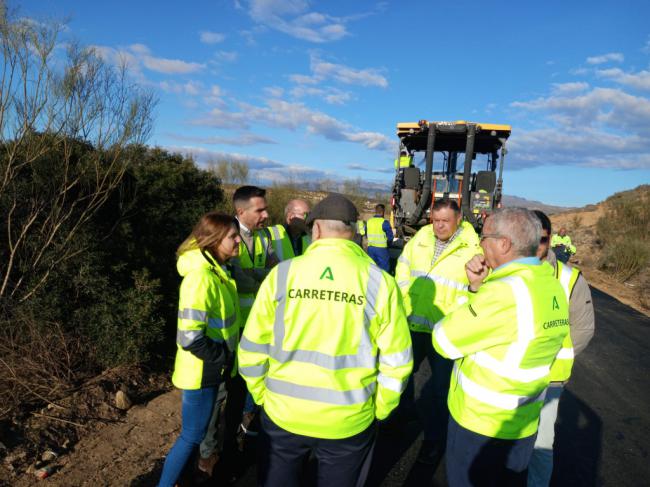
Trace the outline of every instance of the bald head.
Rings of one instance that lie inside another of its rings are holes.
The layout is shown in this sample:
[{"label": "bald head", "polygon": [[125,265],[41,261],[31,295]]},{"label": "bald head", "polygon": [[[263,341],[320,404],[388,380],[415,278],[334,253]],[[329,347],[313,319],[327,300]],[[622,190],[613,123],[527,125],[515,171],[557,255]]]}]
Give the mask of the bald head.
[{"label": "bald head", "polygon": [[293,199],[288,202],[285,208],[284,217],[285,215],[285,223],[289,224],[292,219],[298,218],[304,221],[310,210],[309,205],[305,200],[301,199]]}]

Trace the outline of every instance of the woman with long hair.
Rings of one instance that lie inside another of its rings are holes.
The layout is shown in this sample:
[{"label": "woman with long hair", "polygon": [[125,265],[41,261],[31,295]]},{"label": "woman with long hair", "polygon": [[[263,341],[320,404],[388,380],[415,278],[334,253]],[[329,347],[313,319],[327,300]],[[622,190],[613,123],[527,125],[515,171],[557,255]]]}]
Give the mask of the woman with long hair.
[{"label": "woman with long hair", "polygon": [[177,351],[172,383],[182,391],[182,426],[180,434],[167,456],[159,484],[160,487],[170,487],[175,484],[193,451],[203,438],[207,429],[224,369],[232,365],[237,347],[240,317],[237,292],[235,284],[223,267],[229,259],[238,255],[240,238],[238,221],[233,217],[215,212],[203,215],[192,232],[177,250],[177,269],[183,280],[180,287],[177,338]]}]

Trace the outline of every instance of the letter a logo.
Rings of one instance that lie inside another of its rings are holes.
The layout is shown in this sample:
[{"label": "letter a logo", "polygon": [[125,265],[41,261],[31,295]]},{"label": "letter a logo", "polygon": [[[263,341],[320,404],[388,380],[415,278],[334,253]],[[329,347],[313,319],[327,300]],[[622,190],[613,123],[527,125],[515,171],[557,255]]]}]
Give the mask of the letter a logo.
[{"label": "letter a logo", "polygon": [[555,296],[553,298],[553,302],[552,307],[555,311],[555,309],[560,309],[559,304]]},{"label": "letter a logo", "polygon": [[333,274],[330,267],[329,266],[325,268],[320,277],[320,281],[321,280],[325,278],[334,281]]}]

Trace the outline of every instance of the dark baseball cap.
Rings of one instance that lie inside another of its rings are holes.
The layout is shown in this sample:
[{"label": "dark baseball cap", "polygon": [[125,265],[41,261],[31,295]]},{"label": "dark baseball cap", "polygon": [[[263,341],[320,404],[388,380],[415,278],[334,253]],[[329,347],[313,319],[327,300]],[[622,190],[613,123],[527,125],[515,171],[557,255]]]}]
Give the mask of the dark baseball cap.
[{"label": "dark baseball cap", "polygon": [[354,204],[349,199],[342,195],[337,193],[330,193],[330,194],[318,203],[317,203],[309,214],[306,221],[307,225],[312,225],[315,220],[332,220],[341,221],[345,223],[350,224],[358,220],[359,214]]}]

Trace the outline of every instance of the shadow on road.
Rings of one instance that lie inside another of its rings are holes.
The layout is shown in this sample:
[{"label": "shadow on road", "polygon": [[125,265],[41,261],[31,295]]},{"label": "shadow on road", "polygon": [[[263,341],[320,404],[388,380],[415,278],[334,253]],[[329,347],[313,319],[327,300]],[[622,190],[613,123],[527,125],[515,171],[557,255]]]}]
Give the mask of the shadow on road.
[{"label": "shadow on road", "polygon": [[551,486],[570,486],[575,487],[582,486],[587,487],[601,485],[598,479],[600,470],[602,443],[602,420],[589,406],[569,390],[565,389],[560,399],[558,420],[556,424],[556,433],[554,455],[554,472],[551,482]]}]

